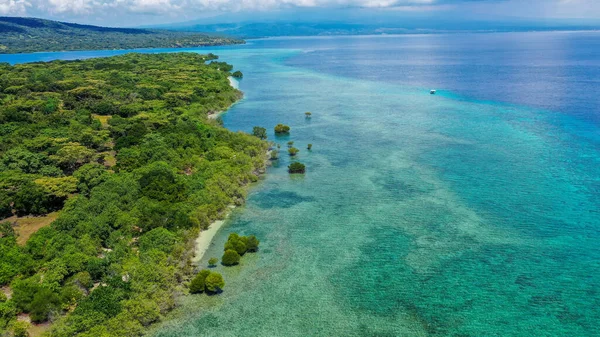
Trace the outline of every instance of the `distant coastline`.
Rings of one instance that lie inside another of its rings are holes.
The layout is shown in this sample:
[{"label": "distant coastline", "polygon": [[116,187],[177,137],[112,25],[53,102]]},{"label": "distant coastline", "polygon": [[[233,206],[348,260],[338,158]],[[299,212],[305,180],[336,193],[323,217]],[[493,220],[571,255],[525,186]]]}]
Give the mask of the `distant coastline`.
[{"label": "distant coastline", "polygon": [[418,36],[419,35],[449,35],[472,34],[500,34],[523,33],[600,33],[600,28],[598,29],[588,29],[574,30],[576,29],[564,30],[560,29],[556,30],[475,30],[453,31],[445,31],[441,30],[437,31],[413,31],[401,33],[366,33],[330,34],[306,35],[289,35],[267,36],[244,36],[245,41],[276,40],[304,39],[311,38],[317,39],[321,38],[324,39],[342,37],[394,37],[410,35]]},{"label": "distant coastline", "polygon": [[[228,37],[215,33],[210,35],[198,32],[192,32],[172,31],[156,29],[119,28],[85,25],[34,18],[16,17],[0,17],[0,54],[14,54],[40,52],[90,50],[116,50],[146,48],[184,48],[244,44],[245,40]],[[77,35],[77,39],[72,38]]]},{"label": "distant coastline", "polygon": [[557,22],[553,24],[541,22],[488,22],[484,23],[476,22],[449,22],[437,25],[428,25],[420,21],[416,22],[392,22],[370,23],[365,19],[363,23],[333,22],[303,22],[291,21],[232,23],[217,23],[205,24],[201,22],[188,22],[166,25],[158,25],[153,28],[170,29],[185,32],[207,32],[225,34],[249,40],[272,37],[298,37],[321,36],[325,37],[338,36],[364,36],[432,34],[496,33],[529,32],[586,31],[599,31],[600,23],[592,22]]}]

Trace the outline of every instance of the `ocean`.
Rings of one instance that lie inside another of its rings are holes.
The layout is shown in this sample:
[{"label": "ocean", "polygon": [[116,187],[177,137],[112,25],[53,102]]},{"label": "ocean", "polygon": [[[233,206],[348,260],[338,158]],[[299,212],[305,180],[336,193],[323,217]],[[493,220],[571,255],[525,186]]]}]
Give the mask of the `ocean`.
[{"label": "ocean", "polygon": [[[600,127],[600,32],[521,33],[287,38],[252,40],[244,46],[186,50],[192,52],[214,52],[245,74],[239,85],[246,97],[222,116],[226,128],[250,132],[253,126],[267,127],[270,140],[282,145],[281,158],[273,163],[264,179],[252,187],[247,203],[233,212],[200,263],[204,266],[210,257],[220,257],[228,233],[255,234],[261,241],[259,253],[243,256],[240,266],[215,268],[224,275],[226,286],[219,296],[188,296],[172,317],[151,330],[155,336],[600,336]],[[0,56],[0,60],[11,63],[114,55],[129,51],[89,51]],[[296,159],[308,167],[305,176],[290,176],[286,170],[291,160],[285,152],[288,140],[301,150]],[[275,137],[273,127],[280,122],[291,126],[290,136]],[[178,51],[155,49],[142,52]]]}]

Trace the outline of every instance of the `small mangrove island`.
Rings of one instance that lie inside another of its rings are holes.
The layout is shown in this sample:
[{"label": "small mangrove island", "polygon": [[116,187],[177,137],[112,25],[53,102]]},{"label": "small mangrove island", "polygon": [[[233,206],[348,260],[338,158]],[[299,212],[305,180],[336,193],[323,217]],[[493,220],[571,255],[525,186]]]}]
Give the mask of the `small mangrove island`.
[{"label": "small mangrove island", "polygon": [[274,127],[274,131],[276,135],[289,135],[291,128],[287,125],[282,124],[278,124]]},{"label": "small mangrove island", "polygon": [[254,235],[246,236],[241,236],[236,233],[231,233],[229,236],[227,241],[224,246],[224,254],[221,260],[224,266],[232,266],[238,264],[241,258],[246,252],[253,253],[258,251],[259,241]]},{"label": "small mangrove island", "polygon": [[288,167],[288,172],[291,174],[304,174],[306,170],[306,169],[305,165],[299,162],[292,162]]}]

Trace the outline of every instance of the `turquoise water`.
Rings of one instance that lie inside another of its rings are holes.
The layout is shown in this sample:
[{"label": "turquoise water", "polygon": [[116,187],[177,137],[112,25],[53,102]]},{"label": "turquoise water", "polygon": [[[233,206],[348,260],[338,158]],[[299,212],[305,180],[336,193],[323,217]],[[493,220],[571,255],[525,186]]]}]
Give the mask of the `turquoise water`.
[{"label": "turquoise water", "polygon": [[[598,99],[587,91],[578,96],[573,87],[585,82],[589,88],[597,88],[600,65],[586,47],[600,45],[599,33],[583,44],[560,42],[543,55],[560,55],[564,58],[529,59],[526,66],[500,55],[490,59],[489,45],[513,56],[515,43],[504,35],[491,36],[479,51],[423,52],[422,40],[408,41],[405,37],[371,39],[357,38],[258,41],[249,46],[219,49],[219,54],[246,74],[240,85],[246,98],[222,117],[229,129],[250,131],[255,124],[270,129],[269,139],[284,145],[290,139],[301,151],[297,158],[308,166],[305,177],[290,177],[285,170],[290,161],[284,154],[252,190],[246,206],[235,210],[200,264],[212,257],[220,257],[228,233],[255,234],[261,241],[261,251],[243,257],[240,266],[215,268],[225,276],[226,290],[220,295],[187,297],[173,320],[162,323],[152,334],[158,337],[185,336],[600,336],[600,133],[598,127]],[[402,58],[382,47],[396,45],[421,51],[423,58]],[[271,130],[276,123],[288,123],[292,128],[290,137],[276,138]],[[498,75],[510,66],[521,74],[504,80]],[[531,48],[548,45],[547,35]],[[527,84],[532,80],[545,86],[534,88]],[[429,88],[441,89],[438,95],[429,95]],[[306,120],[303,112],[312,110],[313,118]],[[484,83],[493,83],[492,90],[483,90]],[[464,79],[451,75],[463,71]],[[478,34],[465,41],[482,39]]]},{"label": "turquoise water", "polygon": [[[254,124],[271,128],[279,122],[292,125],[291,139],[303,150],[298,159],[308,165],[306,177],[290,178],[285,169],[290,160],[284,157],[271,169],[265,181],[253,191],[245,208],[237,210],[204,258],[221,255],[223,243],[229,232],[257,235],[262,240],[260,253],[244,258],[241,267],[219,268],[228,282],[222,297],[195,297],[184,306],[185,318],[164,324],[155,336],[507,336],[600,336],[599,252],[600,166],[597,126],[557,112],[492,101],[479,102],[443,92],[433,97],[425,88],[334,75],[289,65],[309,55],[277,50],[253,50],[225,57],[245,71],[246,77],[240,84],[247,97],[224,117],[226,127],[248,131]],[[313,111],[312,120],[305,120],[303,111]],[[289,138],[280,139],[269,136],[284,147]],[[305,150],[307,142],[314,144],[311,152]]]}]

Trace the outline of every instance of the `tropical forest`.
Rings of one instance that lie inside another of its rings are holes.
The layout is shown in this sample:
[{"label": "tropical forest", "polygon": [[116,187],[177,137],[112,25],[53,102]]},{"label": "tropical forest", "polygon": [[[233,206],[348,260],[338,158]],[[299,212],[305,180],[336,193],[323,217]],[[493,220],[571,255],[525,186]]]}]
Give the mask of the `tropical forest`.
[{"label": "tropical forest", "polygon": [[[159,320],[176,305],[177,296],[188,292],[187,285],[196,273],[192,261],[194,238],[213,221],[223,217],[229,205],[241,205],[246,197],[246,186],[256,181],[265,168],[268,144],[258,137],[225,129],[214,116],[241,98],[242,93],[228,84],[233,67],[217,60],[216,56],[191,53],[131,54],[107,58],[0,66],[0,217],[0,335],[9,330],[16,335],[23,329],[17,315],[27,314],[33,323],[53,322],[47,333],[53,336],[139,336],[145,327]],[[224,284],[220,275],[203,275],[207,291],[217,291]],[[35,231],[26,230],[26,222],[35,220],[48,222]]]}]

